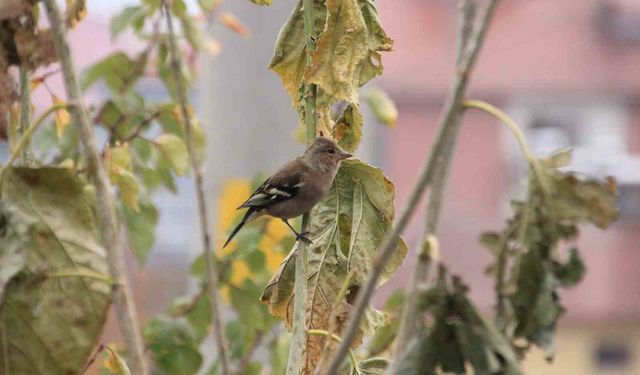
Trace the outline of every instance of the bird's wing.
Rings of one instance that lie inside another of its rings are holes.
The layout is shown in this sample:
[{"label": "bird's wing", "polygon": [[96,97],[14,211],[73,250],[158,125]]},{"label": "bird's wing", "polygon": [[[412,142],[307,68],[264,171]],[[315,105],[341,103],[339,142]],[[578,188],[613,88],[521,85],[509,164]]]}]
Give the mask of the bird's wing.
[{"label": "bird's wing", "polygon": [[273,175],[263,182],[243,204],[238,208],[244,208],[251,207],[260,209],[295,197],[298,192],[306,172],[306,167],[301,160],[296,159],[279,170]]}]

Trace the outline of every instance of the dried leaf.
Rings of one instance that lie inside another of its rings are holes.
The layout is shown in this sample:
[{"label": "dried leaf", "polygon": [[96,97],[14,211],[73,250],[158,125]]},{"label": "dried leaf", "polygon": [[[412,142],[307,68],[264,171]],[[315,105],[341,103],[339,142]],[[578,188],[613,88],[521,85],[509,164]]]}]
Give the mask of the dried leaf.
[{"label": "dried leaf", "polygon": [[[56,135],[59,140],[61,138],[66,128],[70,123],[70,115],[66,108],[61,108],[55,111],[55,117]],[[51,98],[54,105],[60,105],[66,103],[62,99],[55,95],[51,95]]]},{"label": "dried leaf", "polygon": [[328,15],[324,30],[318,39],[316,51],[311,52],[311,64],[304,73],[305,82],[317,84],[326,96],[329,104],[342,100],[352,103],[358,103],[357,89],[360,85],[360,73],[364,60],[368,57],[369,49],[366,25],[359,6],[357,0],[326,0]]},{"label": "dried leaf", "polygon": [[251,35],[247,27],[241,23],[237,17],[231,13],[227,12],[222,12],[219,17],[221,23],[233,31],[242,36],[247,37]]},{"label": "dried leaf", "polygon": [[32,5],[30,1],[26,0],[2,0],[0,3],[0,20],[4,20],[13,18],[17,18],[22,15],[31,11]]},{"label": "dried leaf", "polygon": [[351,152],[355,151],[360,143],[362,136],[362,128],[363,120],[357,106],[353,104],[349,104],[337,121],[332,131],[332,136],[342,149]]},{"label": "dried leaf", "polygon": [[[299,0],[293,12],[281,30],[279,34],[274,53],[274,54],[268,67],[278,74],[282,80],[286,90],[292,98],[294,106],[297,106],[300,94],[299,90],[302,83],[302,78],[306,63],[306,52],[304,30],[304,24],[302,14],[302,0]],[[314,22],[316,32],[321,31],[324,27],[326,16],[326,11],[325,2],[321,0],[313,0],[315,21]]]},{"label": "dried leaf", "polygon": [[48,65],[58,60],[57,57],[53,40],[53,36],[50,29],[36,31],[27,29],[17,29],[14,37],[18,53],[22,67],[30,70],[34,70],[39,67]]},{"label": "dried leaf", "polygon": [[86,17],[87,13],[87,7],[86,0],[66,0],[67,7],[66,12],[66,22],[69,28],[73,28]]}]

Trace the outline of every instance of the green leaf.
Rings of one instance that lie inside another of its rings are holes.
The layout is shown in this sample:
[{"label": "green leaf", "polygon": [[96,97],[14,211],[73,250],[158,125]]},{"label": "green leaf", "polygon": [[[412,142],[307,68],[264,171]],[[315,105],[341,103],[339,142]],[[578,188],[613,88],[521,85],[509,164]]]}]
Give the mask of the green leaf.
[{"label": "green leaf", "polygon": [[131,249],[141,265],[145,264],[148,256],[155,242],[155,232],[159,214],[155,206],[150,202],[143,201],[138,203],[139,210],[137,212],[125,207],[123,209],[124,217],[127,227],[127,236],[131,245]]},{"label": "green leaf", "polygon": [[17,209],[7,202],[0,201],[0,245],[0,285],[0,299],[2,298],[5,288],[8,283],[16,274],[22,270],[27,260],[28,251],[31,243],[32,233],[32,223],[21,213]]},{"label": "green leaf", "polygon": [[557,262],[553,264],[553,271],[554,275],[562,287],[570,287],[574,286],[581,281],[585,273],[585,266],[577,248],[571,248],[570,255],[568,261],[564,264]]},{"label": "green leaf", "polygon": [[272,4],[272,0],[249,0],[253,3],[259,5],[270,5]]},{"label": "green leaf", "polygon": [[390,127],[395,127],[398,117],[398,111],[395,104],[385,92],[379,89],[371,89],[366,96],[366,100],[377,120]]},{"label": "green leaf", "polygon": [[112,39],[116,37],[129,26],[133,26],[138,32],[144,23],[145,18],[151,14],[148,7],[141,5],[133,6],[125,7],[119,14],[111,18],[110,23],[110,30]]},{"label": "green leaf", "polygon": [[[313,242],[308,249],[308,299],[307,318],[309,329],[328,330],[331,312],[337,315],[342,323],[350,312],[349,295],[335,306],[333,304],[348,274],[353,272],[353,278],[349,289],[353,292],[365,280],[367,272],[371,269],[378,249],[391,227],[394,215],[394,186],[384,175],[381,170],[356,160],[350,160],[342,163],[330,192],[322,201],[315,206],[311,214],[310,237]],[[261,300],[269,305],[270,312],[275,316],[285,320],[287,327],[291,325],[291,313],[293,293],[294,264],[291,251],[266,287]],[[407,251],[406,243],[400,238],[392,257],[383,269],[379,285],[387,281],[400,265]],[[308,361],[307,366],[312,367],[323,346],[323,340],[314,336],[309,339],[307,346]],[[363,330],[370,330],[386,319],[381,314],[371,311],[363,326]]]},{"label": "green leaf", "polygon": [[162,154],[170,163],[172,168],[177,175],[184,175],[187,171],[189,167],[189,155],[185,144],[181,138],[172,134],[162,134],[154,140],[154,143],[158,148]]},{"label": "green leaf", "polygon": [[[1,188],[4,201],[9,202],[36,226],[30,236],[27,260],[24,268],[10,280],[6,287],[0,311],[0,359],[4,369],[10,368],[12,374],[76,374],[82,369],[101,335],[111,298],[111,286],[109,282],[105,251],[98,241],[92,213],[93,203],[85,192],[83,183],[66,168],[11,168],[6,170]],[[78,274],[99,276],[83,277]]]},{"label": "green leaf", "polygon": [[134,69],[134,63],[124,52],[115,52],[87,69],[82,76],[81,83],[83,89],[86,89],[94,84],[98,80],[102,79],[109,88],[114,91],[123,91],[123,89],[127,83],[129,77]]},{"label": "green leaf", "polygon": [[[475,374],[505,374],[522,375],[517,355],[511,344],[492,323],[482,317],[468,298],[467,289],[457,277],[448,278],[442,265],[438,282],[427,291],[421,294],[420,298],[426,296],[437,298],[429,304],[419,303],[418,306],[428,306],[427,310],[432,316],[433,324],[428,328],[422,328],[416,333],[417,339],[409,348],[400,362],[399,375],[435,375],[438,368],[447,373],[467,373],[467,367]],[[419,311],[420,315],[426,311]]]},{"label": "green leaf", "polygon": [[182,30],[189,43],[195,50],[200,51],[206,48],[205,38],[202,31],[193,18],[188,15],[184,15],[186,16],[179,18],[182,28]]},{"label": "green leaf", "polygon": [[357,148],[362,138],[362,128],[363,120],[357,106],[350,103],[336,122],[332,132],[332,136],[339,146],[345,150],[353,153]]},{"label": "green leaf", "polygon": [[175,375],[191,375],[197,373],[202,363],[203,359],[198,350],[198,341],[191,327],[184,318],[171,319],[165,316],[161,316],[153,319],[146,324],[143,330],[143,335],[157,368],[168,374]]},{"label": "green leaf", "polygon": [[198,0],[198,4],[200,8],[203,13],[208,14],[213,11],[220,2],[220,0]]}]

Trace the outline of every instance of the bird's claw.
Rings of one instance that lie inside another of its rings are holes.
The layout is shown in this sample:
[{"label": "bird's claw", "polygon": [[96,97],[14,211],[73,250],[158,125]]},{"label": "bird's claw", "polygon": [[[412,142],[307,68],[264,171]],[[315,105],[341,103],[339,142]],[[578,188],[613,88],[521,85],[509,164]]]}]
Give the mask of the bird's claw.
[{"label": "bird's claw", "polygon": [[296,240],[305,242],[307,244],[312,244],[312,241],[307,237],[305,237],[311,233],[309,232],[305,232],[296,235]]}]

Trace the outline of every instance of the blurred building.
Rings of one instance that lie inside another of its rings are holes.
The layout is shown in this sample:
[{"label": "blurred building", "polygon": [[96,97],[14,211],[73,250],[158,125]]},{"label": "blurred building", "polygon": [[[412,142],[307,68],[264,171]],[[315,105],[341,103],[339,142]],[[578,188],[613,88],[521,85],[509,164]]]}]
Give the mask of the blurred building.
[{"label": "blurred building", "polygon": [[[522,126],[533,149],[541,153],[568,146],[574,147],[574,161],[569,168],[593,176],[614,175],[620,184],[620,220],[606,232],[585,226],[578,244],[587,264],[587,276],[579,286],[562,294],[562,301],[569,311],[560,321],[557,358],[553,366],[546,365],[538,352],[527,361],[527,374],[640,374],[640,211],[640,3],[636,0],[599,1],[591,0],[546,0],[526,1],[508,0],[501,3],[471,81],[468,97],[485,100],[504,109]],[[428,1],[382,1],[380,11],[385,29],[396,41],[394,52],[385,56],[385,72],[381,82],[400,108],[399,127],[388,134],[383,166],[397,186],[399,202],[404,201],[433,142],[438,118],[453,74],[455,47],[456,2],[450,0]],[[476,243],[481,231],[501,228],[507,215],[509,197],[522,191],[524,166],[520,152],[507,131],[490,116],[469,110],[465,115],[445,200],[440,231],[442,259],[470,285],[472,297],[486,311],[490,311],[493,300],[493,284],[483,273],[490,260],[488,252]],[[414,249],[422,231],[421,218],[415,218],[405,237]],[[387,290],[406,285],[413,261],[406,260],[401,278],[392,281]]]}]

